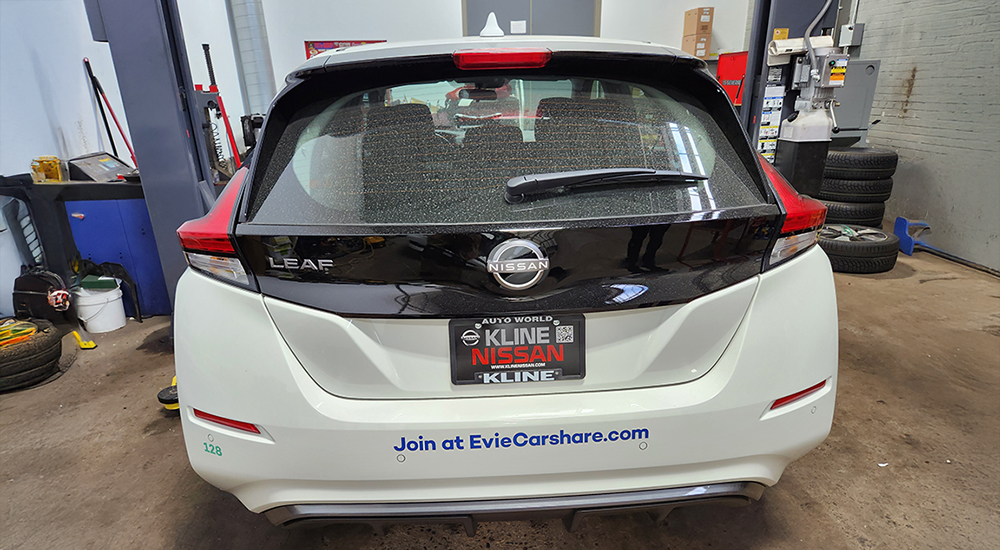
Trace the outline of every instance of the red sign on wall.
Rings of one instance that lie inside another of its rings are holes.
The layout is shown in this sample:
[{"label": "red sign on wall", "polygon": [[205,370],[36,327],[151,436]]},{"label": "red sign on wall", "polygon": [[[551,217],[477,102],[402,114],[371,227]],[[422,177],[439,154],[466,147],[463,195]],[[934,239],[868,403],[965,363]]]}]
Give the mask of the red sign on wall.
[{"label": "red sign on wall", "polygon": [[720,83],[732,102],[736,106],[740,106],[742,102],[742,97],[745,86],[745,78],[748,52],[743,52],[720,54],[717,69],[717,79]]},{"label": "red sign on wall", "polygon": [[386,42],[385,40],[342,40],[340,41],[304,41],[307,59],[326,51],[341,48],[366,44]]}]

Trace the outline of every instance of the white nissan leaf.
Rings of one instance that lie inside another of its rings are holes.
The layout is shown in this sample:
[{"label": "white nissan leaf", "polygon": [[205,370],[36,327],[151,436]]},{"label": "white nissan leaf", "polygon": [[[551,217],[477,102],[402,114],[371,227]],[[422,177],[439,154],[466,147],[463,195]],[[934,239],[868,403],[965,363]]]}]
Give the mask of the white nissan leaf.
[{"label": "white nissan leaf", "polygon": [[837,378],[837,314],[831,266],[815,240],[826,215],[824,205],[796,193],[751,147],[725,94],[700,60],[654,44],[562,37],[474,38],[440,42],[359,46],[315,57],[291,74],[270,110],[249,166],[236,174],[211,212],[177,231],[190,266],[177,285],[175,318],[176,368],[184,436],[191,464],[201,477],[279,525],[331,522],[458,522],[472,533],[478,520],[561,517],[571,529],[589,514],[641,510],[662,511],[697,502],[748,503],[778,481],[785,467],[824,440],[831,428]]}]

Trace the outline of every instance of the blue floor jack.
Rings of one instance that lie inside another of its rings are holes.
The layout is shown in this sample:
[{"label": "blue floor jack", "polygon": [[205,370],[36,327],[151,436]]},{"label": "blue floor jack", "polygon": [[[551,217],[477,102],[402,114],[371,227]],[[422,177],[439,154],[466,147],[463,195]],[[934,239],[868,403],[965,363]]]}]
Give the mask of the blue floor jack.
[{"label": "blue floor jack", "polygon": [[912,221],[902,217],[896,217],[893,233],[898,237],[900,244],[900,251],[911,257],[915,251],[926,251],[954,262],[1000,277],[1000,272],[992,268],[975,263],[942,250],[923,241],[919,237],[931,233],[930,225],[924,221]]},{"label": "blue floor jack", "polygon": [[903,217],[897,217],[894,224],[894,234],[898,237],[900,244],[900,250],[908,256],[912,256],[917,247],[943,252],[917,238],[922,235],[931,233],[930,225],[924,221],[911,221]]}]

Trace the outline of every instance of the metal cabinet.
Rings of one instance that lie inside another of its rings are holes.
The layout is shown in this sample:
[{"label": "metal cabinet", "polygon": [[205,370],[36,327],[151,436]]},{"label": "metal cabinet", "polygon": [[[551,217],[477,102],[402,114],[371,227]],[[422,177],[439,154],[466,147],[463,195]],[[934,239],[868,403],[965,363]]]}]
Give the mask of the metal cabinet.
[{"label": "metal cabinet", "polygon": [[[143,199],[123,200],[67,201],[65,205],[74,239],[82,257],[97,263],[112,262],[122,264],[135,281],[143,316],[171,314],[171,306],[146,204]],[[135,314],[133,305],[126,299],[126,313],[131,316]]]}]

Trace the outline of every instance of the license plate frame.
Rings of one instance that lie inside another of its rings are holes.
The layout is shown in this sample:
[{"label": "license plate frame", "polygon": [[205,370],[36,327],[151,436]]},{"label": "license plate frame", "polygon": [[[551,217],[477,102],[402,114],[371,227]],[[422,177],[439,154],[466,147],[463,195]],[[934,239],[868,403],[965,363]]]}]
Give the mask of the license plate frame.
[{"label": "license plate frame", "polygon": [[585,378],[585,317],[581,314],[542,314],[450,319],[448,329],[449,335],[451,380],[453,385],[484,385],[514,383],[549,382],[564,380],[579,380]]}]

